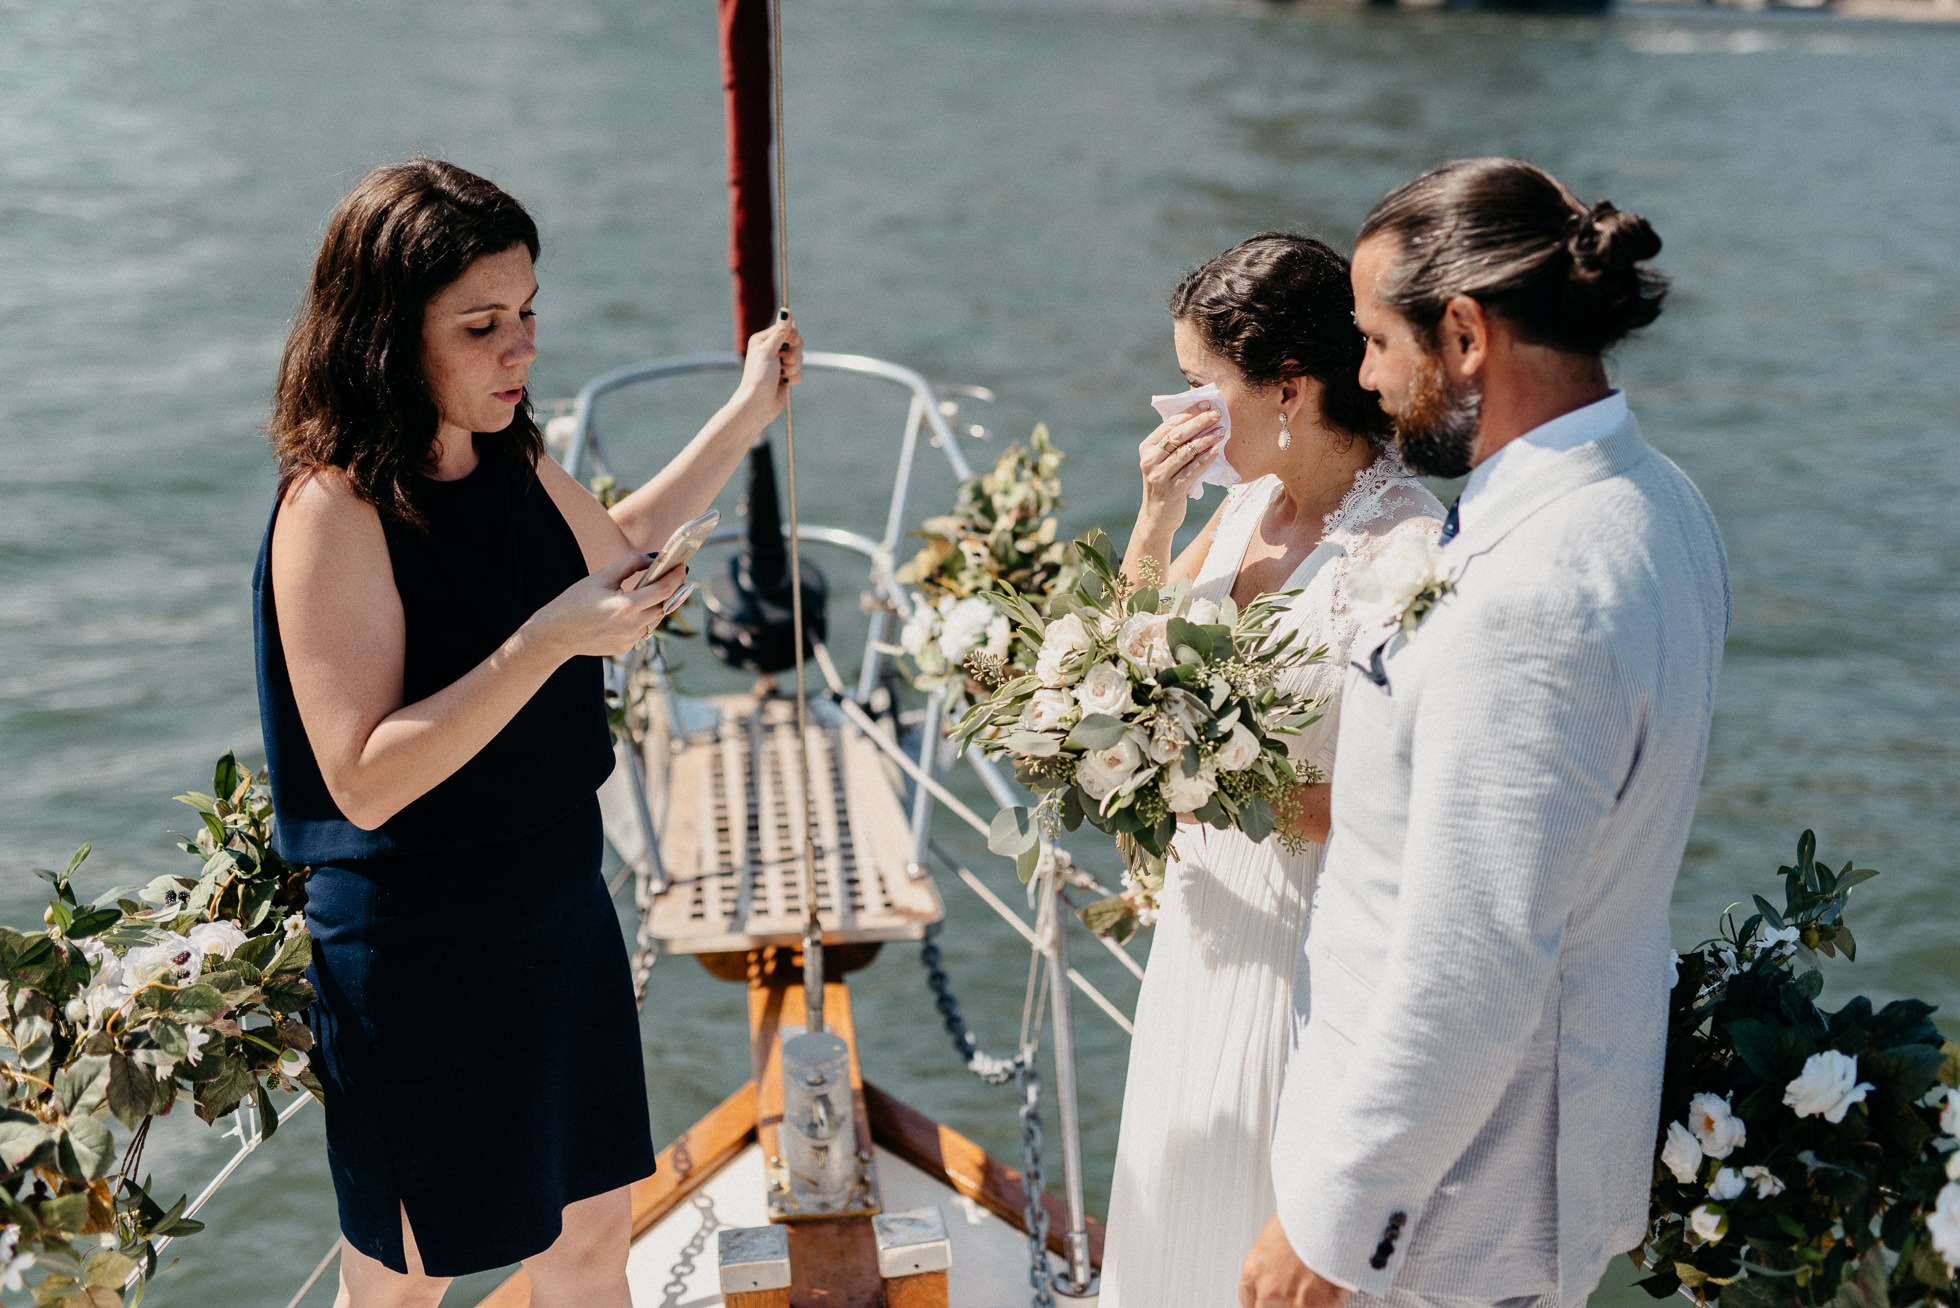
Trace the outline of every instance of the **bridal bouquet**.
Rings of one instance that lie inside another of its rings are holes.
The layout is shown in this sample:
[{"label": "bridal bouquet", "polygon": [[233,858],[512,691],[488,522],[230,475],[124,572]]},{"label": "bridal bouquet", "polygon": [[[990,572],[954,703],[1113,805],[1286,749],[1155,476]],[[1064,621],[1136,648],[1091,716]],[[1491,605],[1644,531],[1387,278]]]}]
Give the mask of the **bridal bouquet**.
[{"label": "bridal bouquet", "polygon": [[912,662],[914,686],[927,691],[965,685],[963,662],[976,650],[1010,662],[1033,657],[1015,648],[1013,625],[982,595],[1003,588],[1031,599],[1039,608],[1054,589],[1068,584],[1072,567],[1067,543],[1058,540],[1056,511],[1064,507],[1057,473],[1065,455],[1054,446],[1044,425],[1035,427],[1028,449],[1016,443],[1000,454],[989,473],[963,480],[952,512],[926,520],[918,532],[926,546],[897,572],[897,581],[916,587],[922,596],[901,629],[897,650]]},{"label": "bridal bouquet", "polygon": [[1877,874],[1847,865],[1836,872],[1816,860],[1814,836],[1804,832],[1795,866],[1782,868],[1784,907],[1754,896],[1755,912],[1738,928],[1725,916],[1722,933],[1677,961],[1648,1232],[1635,1257],[1651,1271],[1641,1287],[1660,1298],[1686,1287],[1702,1303],[1719,1299],[1724,1308],[1884,1308],[1923,1302],[1954,1305],[1960,1239],[1960,1047],[1943,1041],[1924,1002],[1900,999],[1877,1009],[1862,996],[1829,1013],[1815,1003],[1824,983],[1816,955],[1855,957],[1856,943],[1843,918],[1849,890]]},{"label": "bridal bouquet", "polygon": [[1076,830],[1084,820],[1116,839],[1128,869],[1126,892],[1084,910],[1085,923],[1125,939],[1154,905],[1180,812],[1219,829],[1238,829],[1257,842],[1275,834],[1290,849],[1300,843],[1287,834],[1298,784],[1321,780],[1316,770],[1291,763],[1283,739],[1318,718],[1318,703],[1276,688],[1279,675],[1323,658],[1276,629],[1289,595],[1268,596],[1246,606],[1186,600],[1184,582],[1161,592],[1148,576],[1137,586],[1116,572],[1110,540],[1098,529],[1075,543],[1084,571],[1071,588],[1051,594],[1045,615],[1022,596],[1000,591],[987,595],[1036,655],[1031,670],[983,654],[967,658],[967,668],[986,692],[955,729],[960,741],[1013,760],[1017,777],[1043,796],[1036,809],[1008,808],[996,816],[989,842],[992,851],[1014,858],[1024,881],[1035,869],[1041,828]]},{"label": "bridal bouquet", "polygon": [[[277,1128],[272,1087],[321,1093],[309,1064],[311,1034],[297,1016],[314,998],[304,974],[312,952],[303,916],[305,870],[285,864],[270,848],[271,803],[263,772],[254,778],[228,755],[218,763],[213,794],[179,797],[199,810],[201,829],[182,846],[202,863],[196,874],[171,874],[82,901],[71,880],[90,852],[85,844],[62,872],[40,871],[54,889],[40,931],[0,930],[0,1288],[21,1289],[24,1274],[39,1269],[34,1303],[85,1306],[124,1303],[124,1284],[141,1272],[126,1302],[136,1303],[156,1269],[155,1239],[194,1233],[202,1224],[184,1217],[187,1197],[167,1207],[150,1195],[140,1164],[150,1121],[184,1101],[208,1124],[250,1100],[265,1135]],[[132,1133],[119,1160],[111,1119]]]}]

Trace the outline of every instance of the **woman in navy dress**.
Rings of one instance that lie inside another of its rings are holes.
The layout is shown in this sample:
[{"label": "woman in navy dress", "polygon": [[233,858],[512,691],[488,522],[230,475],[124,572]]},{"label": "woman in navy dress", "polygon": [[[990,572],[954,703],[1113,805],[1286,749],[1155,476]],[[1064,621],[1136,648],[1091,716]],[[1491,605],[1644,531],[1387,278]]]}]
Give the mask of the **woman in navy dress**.
[{"label": "woman in navy dress", "polygon": [[600,876],[601,834],[595,791],[612,768],[599,656],[622,654],[647,635],[683,579],[679,570],[639,590],[632,587],[672,528],[704,510],[801,377],[801,340],[787,319],[752,338],[737,392],[658,478],[609,511],[544,453],[524,389],[535,346],[537,228],[519,204],[492,184],[446,162],[418,159],[373,171],[335,210],[282,362],[270,431],[281,479],[256,576],[260,700],[282,856],[314,868],[308,885],[317,1002],[311,1014],[345,1248],[337,1305],[348,1308],[435,1304],[453,1276],[524,1261],[535,1305],[626,1306],[630,1184],[654,1169],[637,1019],[623,938]]}]

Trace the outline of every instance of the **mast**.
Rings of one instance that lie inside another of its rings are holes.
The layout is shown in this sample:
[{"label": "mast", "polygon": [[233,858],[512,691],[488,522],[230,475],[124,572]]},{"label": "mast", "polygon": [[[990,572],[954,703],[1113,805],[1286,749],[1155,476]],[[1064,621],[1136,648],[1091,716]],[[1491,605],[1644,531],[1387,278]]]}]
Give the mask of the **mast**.
[{"label": "mast", "polygon": [[768,0],[718,0],[718,20],[724,93],[730,214],[730,259],[734,296],[734,337],[736,353],[745,353],[748,337],[768,326],[777,313],[778,297],[774,271],[774,222],[770,157],[773,138],[770,15]]}]

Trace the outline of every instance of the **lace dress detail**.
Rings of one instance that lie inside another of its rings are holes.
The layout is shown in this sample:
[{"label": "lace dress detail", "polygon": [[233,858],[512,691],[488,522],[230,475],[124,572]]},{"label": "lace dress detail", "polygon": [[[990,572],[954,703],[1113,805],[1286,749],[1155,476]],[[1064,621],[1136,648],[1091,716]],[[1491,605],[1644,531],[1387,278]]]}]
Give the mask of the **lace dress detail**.
[{"label": "lace dress detail", "polygon": [[[1290,1029],[1292,977],[1304,937],[1323,847],[1290,855],[1271,840],[1256,844],[1238,833],[1185,827],[1176,839],[1137,1009],[1113,1184],[1101,1295],[1103,1308],[1235,1308],[1240,1262],[1275,1208],[1269,1154]],[[1322,718],[1290,743],[1292,753],[1332,775],[1342,685],[1356,632],[1343,592],[1354,560],[1373,557],[1400,531],[1440,535],[1442,507],[1392,455],[1384,454],[1362,472],[1324,525],[1322,542],[1296,569],[1284,589],[1301,588],[1283,621],[1309,647],[1326,646],[1325,660],[1287,675],[1284,688],[1328,697]],[[1231,592],[1253,536],[1281,485],[1271,476],[1233,487],[1192,595],[1217,601]]]}]

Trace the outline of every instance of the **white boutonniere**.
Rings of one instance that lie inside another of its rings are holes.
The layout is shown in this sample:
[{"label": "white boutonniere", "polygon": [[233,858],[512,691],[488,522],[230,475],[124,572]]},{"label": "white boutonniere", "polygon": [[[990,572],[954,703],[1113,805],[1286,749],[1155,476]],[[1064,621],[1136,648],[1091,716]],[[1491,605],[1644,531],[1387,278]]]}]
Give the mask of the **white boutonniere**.
[{"label": "white boutonniere", "polygon": [[1454,589],[1455,579],[1438,544],[1425,535],[1404,534],[1394,537],[1378,557],[1356,562],[1347,581],[1347,599],[1351,610],[1362,627],[1393,626],[1411,638],[1430,611]]}]

